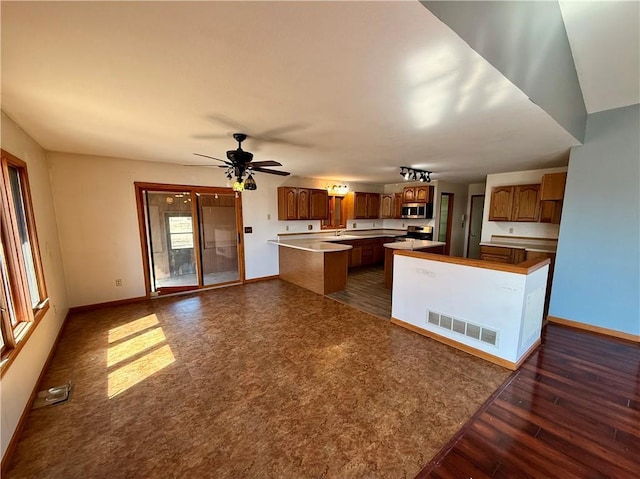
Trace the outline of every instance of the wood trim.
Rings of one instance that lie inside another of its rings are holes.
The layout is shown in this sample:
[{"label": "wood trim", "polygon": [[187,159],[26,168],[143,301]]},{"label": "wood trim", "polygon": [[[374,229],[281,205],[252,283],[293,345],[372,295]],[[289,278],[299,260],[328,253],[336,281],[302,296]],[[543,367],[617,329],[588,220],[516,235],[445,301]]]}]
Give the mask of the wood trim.
[{"label": "wood trim", "polygon": [[[8,469],[14,452],[27,419],[28,415],[31,410],[31,406],[37,394],[39,386],[54,356],[71,312],[70,309],[65,316],[51,348],[34,386],[30,396],[20,417],[17,425],[12,435],[1,461],[0,472],[0,476],[4,476]],[[6,368],[3,368],[3,374],[4,372]]]},{"label": "wood trim", "polygon": [[[443,192],[440,197],[439,207],[441,211],[442,203],[442,199],[444,196],[448,197],[447,214],[447,229],[445,235],[445,243],[444,254],[449,257],[450,253],[451,245],[451,240],[453,221],[454,195],[453,193]],[[440,218],[440,215],[437,216]]]},{"label": "wood trim", "polygon": [[613,337],[633,342],[640,343],[640,335],[636,335],[620,331],[571,320],[566,319],[550,315],[547,316],[547,321],[558,324],[570,327],[595,333]]},{"label": "wood trim", "polygon": [[260,277],[248,279],[244,280],[244,284],[254,283],[258,282],[267,281],[275,279],[279,279],[279,275],[273,275],[269,276]]},{"label": "wood trim", "polygon": [[480,268],[527,275],[551,263],[549,259],[535,259],[527,260],[516,265],[512,264],[497,263],[473,259],[447,256],[417,251],[412,251],[396,250],[396,255],[406,256],[423,259]]},{"label": "wood trim", "polygon": [[539,338],[527,351],[517,363],[511,362],[486,352],[461,343],[433,332],[395,318],[391,317],[390,322],[397,325],[450,346],[467,353],[511,370],[516,370],[525,359],[537,348],[540,343]]},{"label": "wood trim", "polygon": [[[139,302],[151,299],[147,296],[140,296],[142,297],[137,297],[100,303],[88,304],[90,305],[77,306],[69,308],[69,314],[88,311],[99,309],[106,307],[116,306]],[[192,291],[198,291],[197,289]]]},{"label": "wood trim", "polygon": [[238,192],[234,192],[236,217],[237,233],[239,241],[237,243],[239,278],[243,284],[245,280],[245,261],[244,242],[245,242],[243,221],[242,200],[242,194]]},{"label": "wood trim", "polygon": [[146,224],[144,212],[144,202],[142,197],[145,187],[140,183],[134,182],[135,193],[138,216],[139,238],[141,245],[142,258],[144,278],[146,297],[149,298],[151,285],[149,272],[150,268],[149,261],[149,254],[147,242],[147,232],[145,226]]}]

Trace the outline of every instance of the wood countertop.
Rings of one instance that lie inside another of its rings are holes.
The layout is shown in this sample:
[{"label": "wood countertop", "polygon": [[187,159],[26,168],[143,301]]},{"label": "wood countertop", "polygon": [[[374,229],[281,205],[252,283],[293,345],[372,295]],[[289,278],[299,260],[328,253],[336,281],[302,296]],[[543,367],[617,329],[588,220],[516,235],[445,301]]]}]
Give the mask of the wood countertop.
[{"label": "wood countertop", "polygon": [[550,264],[550,259],[531,259],[518,264],[497,263],[486,261],[457,257],[446,256],[424,252],[414,251],[406,251],[400,250],[395,252],[395,255],[399,255],[412,257],[467,266],[513,273],[527,275],[545,266]]}]

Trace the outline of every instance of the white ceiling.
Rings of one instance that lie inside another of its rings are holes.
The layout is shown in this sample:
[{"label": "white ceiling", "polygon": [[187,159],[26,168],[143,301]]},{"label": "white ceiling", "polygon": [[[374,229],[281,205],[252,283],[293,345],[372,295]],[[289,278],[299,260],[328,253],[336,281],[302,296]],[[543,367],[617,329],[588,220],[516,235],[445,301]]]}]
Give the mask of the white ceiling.
[{"label": "white ceiling", "polygon": [[637,0],[627,1],[573,1],[561,0],[560,6],[584,99],[587,111],[591,113],[640,103],[640,4]]},{"label": "white ceiling", "polygon": [[[193,151],[219,157],[235,146],[230,134],[237,130],[291,142],[245,142],[245,148],[255,153],[255,160],[278,160],[294,175],[376,183],[397,183],[399,166],[408,165],[434,171],[433,178],[461,182],[484,181],[486,174],[566,164],[566,151],[577,142],[551,118],[418,2],[2,2],[2,109],[47,150],[189,164],[202,163]],[[201,135],[218,135],[218,139],[200,139]]]}]

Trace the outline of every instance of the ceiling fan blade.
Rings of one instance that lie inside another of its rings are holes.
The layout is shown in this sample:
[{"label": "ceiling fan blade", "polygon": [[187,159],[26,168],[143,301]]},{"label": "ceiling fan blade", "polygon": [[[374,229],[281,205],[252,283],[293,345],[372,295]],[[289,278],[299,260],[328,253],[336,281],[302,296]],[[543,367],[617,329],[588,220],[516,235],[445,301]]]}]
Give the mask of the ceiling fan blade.
[{"label": "ceiling fan blade", "polygon": [[194,153],[194,155],[195,155],[211,159],[223,162],[227,164],[231,164],[228,161],[224,160],[214,157],[202,154]]},{"label": "ceiling fan blade", "polygon": [[268,161],[261,161],[255,162],[251,161],[250,166],[257,167],[278,166],[282,166],[282,164],[278,162],[270,160],[266,160]]},{"label": "ceiling fan blade", "polygon": [[287,176],[291,174],[288,172],[267,169],[258,167],[259,168],[249,168],[253,171],[271,174],[282,176]]}]

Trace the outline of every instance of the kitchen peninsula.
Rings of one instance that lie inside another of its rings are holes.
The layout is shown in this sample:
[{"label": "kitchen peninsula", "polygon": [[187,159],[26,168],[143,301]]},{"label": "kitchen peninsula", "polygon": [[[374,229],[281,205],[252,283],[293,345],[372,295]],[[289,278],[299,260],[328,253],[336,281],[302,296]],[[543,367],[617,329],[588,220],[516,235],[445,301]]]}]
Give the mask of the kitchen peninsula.
[{"label": "kitchen peninsula", "polygon": [[394,253],[397,251],[420,251],[435,254],[444,254],[444,250],[446,243],[437,241],[425,240],[419,240],[411,239],[406,241],[384,244],[385,249],[384,272],[385,284],[386,288],[391,289],[393,282],[393,273]]},{"label": "kitchen peninsula", "polygon": [[546,284],[550,260],[537,258],[517,264],[507,264],[411,251],[399,251],[394,256],[395,280],[393,286],[392,318],[391,322],[510,369],[516,369],[537,346],[540,340]]}]

